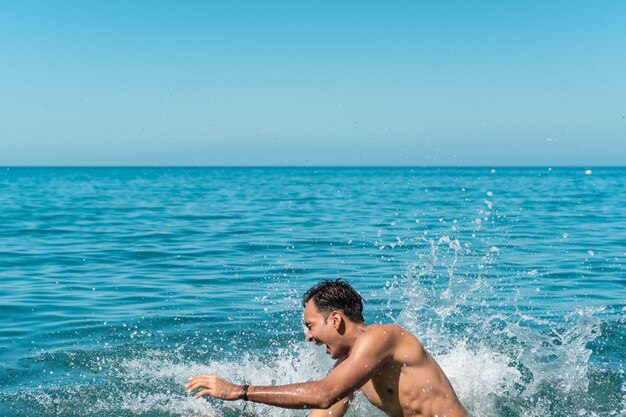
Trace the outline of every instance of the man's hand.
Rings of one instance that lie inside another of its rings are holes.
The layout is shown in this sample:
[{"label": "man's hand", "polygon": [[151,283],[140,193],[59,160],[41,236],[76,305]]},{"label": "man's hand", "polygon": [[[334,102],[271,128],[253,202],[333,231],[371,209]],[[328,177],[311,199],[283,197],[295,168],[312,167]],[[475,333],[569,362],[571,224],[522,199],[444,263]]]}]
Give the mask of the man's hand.
[{"label": "man's hand", "polygon": [[190,378],[186,387],[189,394],[201,388],[205,388],[195,394],[194,399],[197,399],[203,396],[209,395],[216,398],[229,401],[238,400],[243,397],[243,387],[239,385],[233,384],[226,380],[215,375],[197,375]]}]

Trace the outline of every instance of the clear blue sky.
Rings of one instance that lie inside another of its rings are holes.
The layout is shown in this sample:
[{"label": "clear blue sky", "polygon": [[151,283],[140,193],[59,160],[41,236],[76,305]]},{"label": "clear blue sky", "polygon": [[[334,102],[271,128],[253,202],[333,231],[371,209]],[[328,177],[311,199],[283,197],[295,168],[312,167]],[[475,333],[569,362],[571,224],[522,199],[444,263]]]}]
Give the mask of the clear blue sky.
[{"label": "clear blue sky", "polygon": [[0,4],[0,165],[556,165],[626,165],[626,1],[377,1],[226,1],[217,2],[99,1],[7,1]]}]

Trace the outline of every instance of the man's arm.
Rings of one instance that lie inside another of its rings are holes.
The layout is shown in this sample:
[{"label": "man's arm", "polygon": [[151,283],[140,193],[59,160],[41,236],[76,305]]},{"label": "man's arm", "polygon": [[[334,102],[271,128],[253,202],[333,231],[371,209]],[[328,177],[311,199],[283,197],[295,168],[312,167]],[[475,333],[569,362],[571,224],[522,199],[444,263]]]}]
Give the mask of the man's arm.
[{"label": "man's arm", "polygon": [[352,401],[354,398],[354,394],[350,395],[350,396],[340,400],[327,409],[316,409],[311,411],[308,417],[343,417],[348,410]]},{"label": "man's arm", "polygon": [[[391,355],[393,347],[390,335],[378,328],[370,330],[359,338],[353,347],[349,357],[339,364],[323,379],[319,381],[278,386],[249,386],[247,393],[247,400],[287,408],[304,408],[327,409],[340,400],[351,395],[369,380],[379,365]],[[244,394],[242,386],[233,384],[217,376],[196,376],[191,378],[187,388],[189,392],[202,388],[194,397],[198,398],[208,395],[225,400],[233,400],[244,399]]]},{"label": "man's arm", "polygon": [[[316,409],[311,411],[308,417],[326,417],[330,416],[335,417],[343,417],[347,411],[355,395],[355,391],[351,395],[338,401],[329,408],[327,409]],[[344,359],[340,359],[334,364],[333,369],[337,367],[341,363],[345,360]]]}]

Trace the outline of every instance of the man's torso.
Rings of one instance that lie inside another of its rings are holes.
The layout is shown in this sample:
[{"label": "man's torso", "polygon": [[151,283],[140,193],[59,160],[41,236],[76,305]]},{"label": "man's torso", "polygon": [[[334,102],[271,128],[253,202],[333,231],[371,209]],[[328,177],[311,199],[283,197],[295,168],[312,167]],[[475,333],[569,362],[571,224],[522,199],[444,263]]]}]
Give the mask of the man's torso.
[{"label": "man's torso", "polygon": [[385,334],[394,339],[393,357],[389,358],[380,365],[370,380],[359,389],[366,396],[371,403],[393,417],[446,415],[448,417],[467,416],[447,378],[432,356],[426,351],[415,337],[409,332],[396,325],[373,325],[381,327]]}]

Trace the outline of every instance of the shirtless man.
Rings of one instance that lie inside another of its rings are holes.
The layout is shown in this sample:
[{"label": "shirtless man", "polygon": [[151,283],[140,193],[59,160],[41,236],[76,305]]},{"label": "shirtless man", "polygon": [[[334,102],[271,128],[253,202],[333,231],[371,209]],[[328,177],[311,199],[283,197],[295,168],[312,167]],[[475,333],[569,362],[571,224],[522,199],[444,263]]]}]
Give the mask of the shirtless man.
[{"label": "shirtless man", "polygon": [[449,381],[435,360],[411,333],[396,325],[366,325],[362,315],[363,302],[361,297],[345,280],[334,281],[322,281],[305,293],[303,301],[307,341],[326,346],[326,353],[336,360],[335,366],[325,378],[319,381],[277,386],[235,385],[215,375],[200,375],[191,377],[186,387],[189,393],[196,391],[195,398],[199,398],[207,395],[224,400],[240,400],[257,402],[287,408],[312,408],[311,417],[332,416],[344,416],[357,390],[362,392],[371,403],[392,417],[468,417],[467,413],[457,397]]}]

